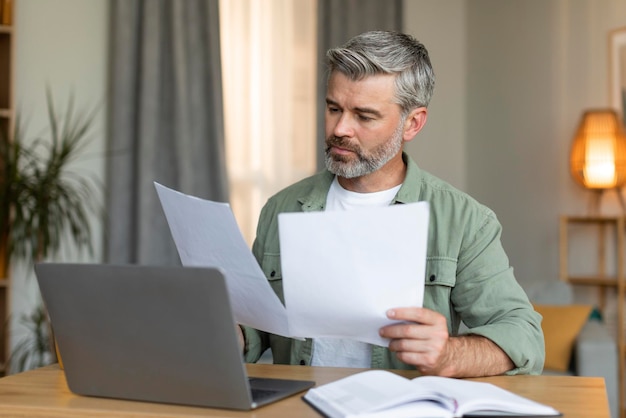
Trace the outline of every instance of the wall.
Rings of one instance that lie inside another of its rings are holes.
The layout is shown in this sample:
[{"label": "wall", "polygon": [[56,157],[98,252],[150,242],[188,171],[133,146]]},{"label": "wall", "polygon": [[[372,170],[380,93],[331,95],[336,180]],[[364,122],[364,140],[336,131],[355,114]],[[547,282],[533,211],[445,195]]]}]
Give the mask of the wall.
[{"label": "wall", "polygon": [[[520,282],[525,287],[558,277],[558,218],[560,214],[581,214],[585,212],[589,195],[570,180],[567,163],[570,141],[583,108],[607,105],[607,33],[611,28],[626,26],[626,0],[447,0],[405,0],[404,24],[407,31],[423,41],[429,49],[437,77],[437,83],[427,126],[407,148],[421,166],[473,195],[496,211],[504,227],[503,241]],[[104,0],[56,0],[52,2],[17,0],[16,5],[16,102],[29,118],[29,132],[38,133],[45,124],[45,84],[49,84],[61,103],[73,89],[78,102],[87,105],[105,102],[108,1]],[[13,291],[17,318],[32,305],[34,280],[18,270]],[[101,158],[104,141],[104,107],[97,119],[92,158],[84,163],[84,168],[101,175],[104,171]],[[605,211],[615,211],[614,197],[606,195]],[[97,231],[95,260],[99,259],[102,230]]]},{"label": "wall", "polygon": [[[63,110],[71,93],[75,96],[76,110],[100,107],[93,124],[92,141],[84,154],[85,158],[74,166],[75,170],[85,175],[92,175],[103,181],[103,170],[107,60],[107,36],[108,0],[57,0],[53,1],[17,0],[15,4],[15,24],[16,30],[14,92],[15,104],[27,124],[27,137],[45,135],[44,129],[48,126],[45,90],[49,85],[59,110]],[[22,314],[31,312],[37,301],[38,295],[35,278],[27,267],[18,265],[14,268],[12,294],[14,335],[12,339],[14,345],[23,334],[23,329],[18,323]],[[94,238],[95,252],[93,256],[81,255],[87,260],[100,260],[102,251],[102,225],[94,221]]]},{"label": "wall", "polygon": [[464,191],[467,183],[466,168],[466,153],[467,131],[465,119],[466,105],[466,43],[465,39],[466,27],[465,17],[467,8],[465,0],[434,1],[430,0],[405,0],[403,19],[404,30],[412,35],[426,46],[435,72],[436,81],[435,92],[430,104],[427,124],[411,143],[406,144],[406,151],[414,157],[420,167],[437,175]]},{"label": "wall", "polygon": [[[608,106],[607,81],[607,38],[609,29],[626,26],[626,0],[454,0],[454,4],[424,0],[405,0],[405,22],[406,31],[424,40],[430,50],[438,80],[429,121],[431,130],[419,134],[417,139],[434,145],[408,149],[422,166],[471,194],[496,212],[503,225],[503,243],[520,282],[526,289],[558,278],[558,221],[561,214],[586,214],[589,194],[573,182],[568,173],[568,157],[571,140],[583,109]],[[615,213],[617,204],[614,196],[606,194],[603,201],[603,213]],[[447,87],[446,83],[461,87],[455,100],[456,88]],[[583,257],[582,264],[591,263]]]},{"label": "wall", "polygon": [[569,72],[563,61],[561,27],[568,18],[559,13],[559,1],[504,2],[500,3],[480,1],[468,13],[468,45],[472,53],[468,63],[468,184],[468,191],[496,211],[504,227],[503,241],[521,284],[528,286],[537,281],[555,279],[558,275],[558,217],[560,212],[568,210],[566,206],[560,207],[561,186],[567,186],[567,159],[569,147],[570,129],[576,121],[578,110],[573,113],[571,122],[566,120],[561,101],[570,100],[560,81]]}]

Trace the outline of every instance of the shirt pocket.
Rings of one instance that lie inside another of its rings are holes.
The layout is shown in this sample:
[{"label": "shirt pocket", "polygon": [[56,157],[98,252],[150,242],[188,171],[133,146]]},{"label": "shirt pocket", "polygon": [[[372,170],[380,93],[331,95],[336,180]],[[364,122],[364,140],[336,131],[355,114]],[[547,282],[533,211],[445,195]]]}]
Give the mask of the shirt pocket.
[{"label": "shirt pocket", "polygon": [[280,259],[280,254],[269,254],[265,253],[263,257],[261,268],[270,285],[281,301],[284,305],[284,297],[282,283],[282,273]]},{"label": "shirt pocket", "polygon": [[445,259],[432,257],[434,258],[427,258],[426,265],[426,269],[425,282],[427,286],[438,286],[436,285],[454,287],[456,283],[456,276],[457,262],[454,260],[445,258]]},{"label": "shirt pocket", "polygon": [[454,309],[451,303],[451,293],[456,283],[456,274],[457,264],[455,260],[446,258],[427,258],[426,267],[425,283],[424,302],[424,307],[439,312],[445,316],[450,327],[455,325],[452,322],[454,314]]}]

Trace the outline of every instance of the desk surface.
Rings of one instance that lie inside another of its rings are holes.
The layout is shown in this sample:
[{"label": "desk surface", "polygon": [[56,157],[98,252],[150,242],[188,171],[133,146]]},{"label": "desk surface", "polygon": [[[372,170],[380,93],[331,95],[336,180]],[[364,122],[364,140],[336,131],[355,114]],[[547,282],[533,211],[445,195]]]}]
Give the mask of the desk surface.
[{"label": "desk surface", "polygon": [[[319,414],[302,401],[299,395],[249,412],[245,412],[117,400],[78,396],[71,393],[67,386],[64,373],[54,365],[0,379],[0,416],[39,417],[160,417],[274,417],[305,417],[320,418]],[[583,417],[610,418],[604,379],[591,377],[551,376],[498,376],[476,380],[489,382],[518,394],[551,406],[562,412],[566,418]],[[247,365],[250,376],[257,376],[315,380],[318,385],[330,382],[361,370],[358,369],[326,368],[300,366]],[[408,377],[412,376],[411,372],[398,372]]]}]

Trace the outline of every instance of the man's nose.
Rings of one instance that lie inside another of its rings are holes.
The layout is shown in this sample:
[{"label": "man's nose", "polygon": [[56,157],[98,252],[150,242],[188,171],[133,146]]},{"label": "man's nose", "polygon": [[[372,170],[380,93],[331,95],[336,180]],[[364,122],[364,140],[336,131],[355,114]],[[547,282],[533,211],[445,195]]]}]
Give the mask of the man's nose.
[{"label": "man's nose", "polygon": [[338,137],[352,137],[354,134],[353,118],[347,113],[345,112],[336,120],[333,132],[333,134]]}]

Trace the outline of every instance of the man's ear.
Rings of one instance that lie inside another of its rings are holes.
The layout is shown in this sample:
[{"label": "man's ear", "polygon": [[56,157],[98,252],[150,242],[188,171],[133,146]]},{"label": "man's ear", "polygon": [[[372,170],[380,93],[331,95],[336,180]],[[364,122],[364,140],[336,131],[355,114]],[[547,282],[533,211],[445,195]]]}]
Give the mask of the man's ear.
[{"label": "man's ear", "polygon": [[411,141],[424,126],[427,120],[427,107],[419,107],[412,110],[407,117],[404,125],[403,140],[406,142]]}]

